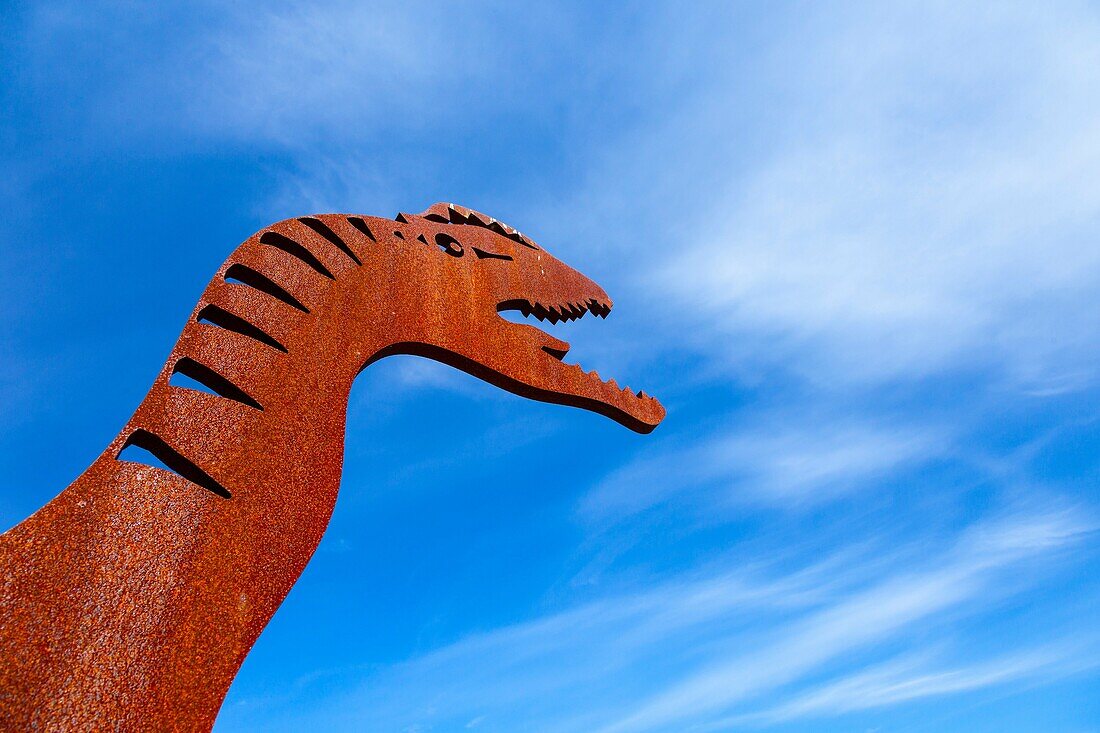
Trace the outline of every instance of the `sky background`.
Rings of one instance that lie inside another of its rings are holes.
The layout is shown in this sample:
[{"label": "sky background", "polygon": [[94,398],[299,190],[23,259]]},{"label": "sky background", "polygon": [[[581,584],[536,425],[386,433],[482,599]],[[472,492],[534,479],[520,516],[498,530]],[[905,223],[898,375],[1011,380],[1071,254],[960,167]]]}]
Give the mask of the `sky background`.
[{"label": "sky background", "polygon": [[350,398],[343,489],[318,553],[243,665],[217,722],[216,731],[660,733],[722,731],[1100,731],[1100,113],[1100,8],[1094,4],[572,3],[97,3],[8,3],[0,14],[0,407],[0,530],[20,522],[78,476],[122,427],[154,379],[206,282],[235,246],[268,222],[332,210],[386,216],[452,200],[509,222],[605,287],[617,305],[612,317],[550,328],[574,345],[569,358],[663,399],[669,417],[651,436],[639,436],[594,413],[524,401],[436,363],[405,356],[382,361],[361,375]]}]

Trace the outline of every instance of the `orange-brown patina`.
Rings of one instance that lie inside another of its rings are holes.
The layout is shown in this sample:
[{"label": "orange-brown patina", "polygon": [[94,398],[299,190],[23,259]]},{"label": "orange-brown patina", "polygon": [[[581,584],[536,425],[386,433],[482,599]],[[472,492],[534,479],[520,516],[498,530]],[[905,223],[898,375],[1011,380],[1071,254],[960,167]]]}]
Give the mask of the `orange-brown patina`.
[{"label": "orange-brown patina", "polygon": [[[389,354],[414,354],[437,359],[522,396],[598,411],[641,433],[652,430],[665,415],[660,403],[561,361],[569,346],[534,327],[499,318],[498,312],[511,309],[553,321],[608,314],[612,303],[601,288],[507,225],[462,207],[438,203],[421,214],[388,219],[342,215],[320,215],[282,221],[250,237],[228,259],[203,294],[158,378],[128,424],[98,459],[54,500],[0,538],[0,730],[208,730],[245,656],[310,559],[330,519],[340,482],[347,400],[354,378],[365,366]],[[118,458],[129,445],[147,450],[171,470]],[[170,384],[176,372],[196,380],[213,393]]]}]

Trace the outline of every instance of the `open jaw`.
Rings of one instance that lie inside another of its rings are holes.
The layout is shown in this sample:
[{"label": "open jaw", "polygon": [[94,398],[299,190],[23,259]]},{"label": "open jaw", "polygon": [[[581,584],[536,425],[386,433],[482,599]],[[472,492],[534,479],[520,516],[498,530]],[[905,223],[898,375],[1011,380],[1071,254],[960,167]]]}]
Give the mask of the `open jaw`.
[{"label": "open jaw", "polygon": [[[531,398],[582,408],[602,414],[639,433],[649,433],[660,423],[666,412],[657,400],[641,391],[635,392],[628,387],[620,388],[614,379],[603,380],[596,371],[586,372],[579,364],[563,362],[570,345],[534,326],[501,319],[524,334],[523,341],[530,342],[531,354],[516,357],[533,359],[543,363],[532,364],[531,373],[541,375],[527,383],[534,392],[521,391]],[[497,304],[497,312],[516,311],[525,317],[553,323],[577,320],[590,313],[605,319],[611,309],[611,303],[594,297],[550,305],[527,299],[508,299]]]}]

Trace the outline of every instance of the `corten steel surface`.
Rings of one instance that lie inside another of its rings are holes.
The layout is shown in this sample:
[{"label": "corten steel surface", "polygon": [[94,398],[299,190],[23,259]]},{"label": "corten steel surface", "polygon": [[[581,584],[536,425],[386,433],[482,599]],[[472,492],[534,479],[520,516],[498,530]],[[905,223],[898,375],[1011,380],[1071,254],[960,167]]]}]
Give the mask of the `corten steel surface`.
[{"label": "corten steel surface", "polygon": [[[340,481],[347,400],[354,378],[365,366],[387,355],[406,353],[437,359],[525,397],[595,410],[640,433],[652,430],[665,415],[660,403],[561,361],[569,346],[534,327],[503,320],[497,312],[514,309],[553,321],[609,312],[612,303],[600,287],[500,222],[461,207],[438,204],[419,215],[399,215],[396,220],[325,214],[282,221],[252,236],[232,254],[205,291],[162,371],[129,423],[101,456],[59,496],[0,539],[0,730],[203,730],[211,727],[228,687],[250,648],[309,560],[330,518]],[[172,471],[118,458],[129,445],[145,448]],[[203,383],[216,394],[169,384],[176,372]]]}]

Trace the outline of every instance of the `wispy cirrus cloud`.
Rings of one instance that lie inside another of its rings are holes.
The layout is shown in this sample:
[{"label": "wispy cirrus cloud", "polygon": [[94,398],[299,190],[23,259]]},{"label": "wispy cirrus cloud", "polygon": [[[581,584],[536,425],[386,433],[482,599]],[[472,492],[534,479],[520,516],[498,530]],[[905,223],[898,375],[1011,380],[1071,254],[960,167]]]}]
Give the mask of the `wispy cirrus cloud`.
[{"label": "wispy cirrus cloud", "polygon": [[730,512],[752,505],[794,510],[809,508],[863,490],[874,488],[886,477],[898,478],[903,472],[951,452],[950,438],[943,429],[870,422],[845,417],[794,415],[784,413],[742,420],[739,430],[710,436],[684,447],[648,454],[618,469],[601,481],[582,499],[579,510],[582,517],[593,522],[614,521],[669,502],[695,505],[715,517],[714,511]]},{"label": "wispy cirrus cloud", "polygon": [[[455,14],[416,0],[399,4],[322,3],[284,2],[250,6],[200,2],[186,8],[165,4],[136,19],[125,4],[109,4],[93,12],[79,4],[61,1],[42,5],[25,13],[26,45],[35,61],[50,69],[59,67],[58,45],[78,46],[72,52],[98,63],[111,62],[114,73],[108,78],[84,76],[85,68],[67,69],[68,75],[55,79],[55,85],[88,84],[102,103],[88,106],[83,96],[72,101],[89,123],[132,125],[126,141],[149,143],[151,137],[168,138],[180,145],[202,139],[308,152],[327,142],[339,147],[366,141],[382,130],[417,129],[447,119],[456,106],[448,103],[455,93],[492,103],[494,96],[489,80],[499,81],[496,91],[505,91],[510,77],[500,72],[504,56],[518,48],[510,38],[498,38],[496,44],[485,43],[494,28],[483,12],[462,14],[467,33],[454,34]],[[103,45],[77,43],[90,34],[103,39],[125,40],[145,64],[123,63]],[[548,19],[534,10],[516,18],[533,24]]]},{"label": "wispy cirrus cloud", "polygon": [[[349,725],[368,716],[377,729],[406,730],[459,727],[476,720],[480,730],[513,730],[519,722],[548,731],[677,731],[720,723],[733,715],[755,716],[758,721],[841,714],[854,691],[877,689],[877,704],[1004,684],[1040,673],[1063,673],[1097,661],[1090,646],[1040,649],[1005,668],[997,658],[962,665],[955,671],[926,672],[915,681],[916,664],[905,661],[932,638],[952,666],[954,631],[972,616],[980,617],[1021,590],[1041,584],[1061,554],[1072,550],[1093,527],[1082,515],[1069,511],[1036,515],[1010,515],[968,527],[946,550],[931,552],[919,545],[896,548],[872,563],[848,557],[837,563],[828,558],[790,570],[759,564],[752,570],[713,569],[701,577],[684,574],[639,592],[608,596],[527,622],[487,631],[403,663],[368,674],[359,689],[314,700],[310,709],[299,708],[300,700],[290,701],[272,730],[321,725]],[[885,646],[903,656],[876,666],[873,649]],[[908,631],[916,624],[922,625],[921,644],[913,648]],[[1002,587],[997,578],[1010,572],[1018,582],[1011,588]],[[832,682],[802,683],[824,672]],[[624,675],[626,669],[650,673]]]},{"label": "wispy cirrus cloud", "polygon": [[[994,11],[935,4],[814,15],[812,36],[797,29],[773,51],[784,56],[783,117],[766,152],[716,189],[700,190],[692,220],[707,223],[654,273],[653,280],[695,313],[712,352],[735,361],[786,366],[818,385],[855,384],[924,377],[961,368],[989,368],[1026,390],[1048,393],[1078,388],[1096,378],[1091,356],[1097,347],[1100,259],[1093,224],[1100,213],[1100,186],[1092,172],[1100,165],[1100,134],[1091,122],[1100,112],[1100,15],[1074,3],[1044,12],[1018,5],[1001,5]],[[732,87],[701,97],[696,116],[725,116],[736,103]]]},{"label": "wispy cirrus cloud", "polygon": [[786,625],[768,644],[705,667],[668,686],[627,715],[599,730],[608,733],[655,730],[682,730],[689,724],[706,724],[706,718],[798,680],[812,670],[825,667],[832,659],[895,636],[916,622],[928,623],[943,611],[964,608],[967,603],[991,591],[991,576],[1022,560],[1062,546],[1092,528],[1054,514],[1034,520],[1015,520],[976,528],[961,538],[955,548],[929,567],[893,574]]},{"label": "wispy cirrus cloud", "polygon": [[791,720],[842,715],[851,712],[906,703],[925,698],[966,692],[1002,685],[1056,679],[1090,669],[1100,663],[1100,653],[1095,640],[1075,639],[1069,642],[1063,640],[1046,643],[1038,647],[1015,652],[975,664],[944,665],[928,653],[915,653],[821,684],[772,709],[722,720],[706,726],[703,730],[729,730],[750,725],[762,727]]}]

